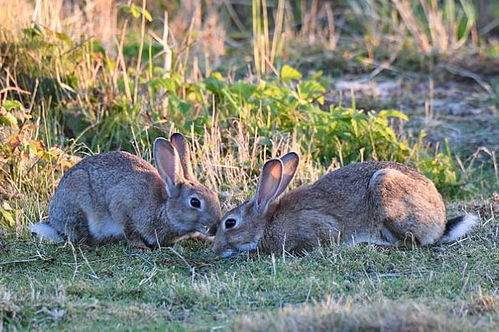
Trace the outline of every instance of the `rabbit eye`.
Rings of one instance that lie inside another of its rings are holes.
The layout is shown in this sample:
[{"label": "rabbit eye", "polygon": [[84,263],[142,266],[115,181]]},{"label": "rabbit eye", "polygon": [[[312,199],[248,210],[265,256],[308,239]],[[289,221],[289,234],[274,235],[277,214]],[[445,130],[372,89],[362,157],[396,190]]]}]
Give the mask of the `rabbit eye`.
[{"label": "rabbit eye", "polygon": [[236,224],[236,220],[232,218],[230,218],[225,221],[225,228],[228,229],[233,228]]},{"label": "rabbit eye", "polygon": [[190,205],[195,208],[199,208],[201,207],[201,203],[199,199],[193,197],[190,201]]}]

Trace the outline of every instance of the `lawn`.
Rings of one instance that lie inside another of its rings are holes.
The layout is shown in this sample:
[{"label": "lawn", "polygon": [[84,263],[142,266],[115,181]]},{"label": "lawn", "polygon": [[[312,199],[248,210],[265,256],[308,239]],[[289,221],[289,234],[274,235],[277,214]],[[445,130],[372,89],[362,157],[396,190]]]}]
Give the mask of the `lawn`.
[{"label": "lawn", "polygon": [[[255,0],[124,1],[0,0],[0,115],[0,331],[44,330],[123,330],[346,331],[357,330],[398,331],[499,330],[499,181],[497,157],[499,130],[499,8],[494,2],[463,0],[430,1],[388,0],[321,1]],[[253,195],[263,162],[292,150],[300,153],[300,166],[290,188],[313,182],[325,173],[351,163],[369,160],[391,160],[416,168],[432,180],[446,201],[448,218],[473,211],[481,218],[478,227],[455,243],[408,249],[361,245],[350,247],[325,244],[303,256],[251,254],[224,260],[211,253],[211,242],[190,238],[156,250],[138,250],[123,244],[89,247],[68,243],[58,245],[34,239],[26,226],[47,218],[48,203],[62,175],[81,158],[105,151],[125,150],[152,162],[151,145],[156,136],[169,137],[172,132],[184,133],[191,147],[194,170],[200,182],[217,192],[225,212]]]},{"label": "lawn", "polygon": [[185,240],[172,247],[149,251],[132,249],[124,245],[109,245],[91,249],[64,245],[43,244],[31,238],[15,239],[9,236],[2,240],[0,267],[1,277],[0,295],[4,329],[60,329],[91,330],[109,328],[121,330],[159,329],[164,330],[208,330],[213,329],[244,330],[369,329],[406,330],[468,330],[473,328],[494,331],[499,323],[498,301],[499,255],[497,238],[498,224],[491,215],[494,201],[474,202],[485,211],[481,224],[470,236],[454,244],[407,250],[361,245],[354,247],[333,246],[320,248],[303,257],[254,255],[224,260],[215,257],[211,254],[209,245],[198,240]]}]

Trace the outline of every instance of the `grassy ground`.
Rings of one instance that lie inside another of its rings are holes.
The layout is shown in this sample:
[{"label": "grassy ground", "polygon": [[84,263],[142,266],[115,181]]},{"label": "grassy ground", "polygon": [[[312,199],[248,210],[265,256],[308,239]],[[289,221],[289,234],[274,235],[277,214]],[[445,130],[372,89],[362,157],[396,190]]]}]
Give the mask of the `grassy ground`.
[{"label": "grassy ground", "polygon": [[[481,0],[415,1],[404,0],[300,1],[134,1],[135,6],[123,6],[123,1],[92,0],[80,1],[45,0],[0,2],[0,62],[0,332],[22,330],[287,330],[497,330],[499,323],[499,187],[497,166],[499,86],[498,6]],[[327,171],[355,161],[384,159],[403,162],[419,169],[435,182],[447,202],[449,217],[472,211],[480,215],[480,226],[465,239],[449,245],[404,250],[363,245],[356,247],[322,247],[303,257],[246,256],[224,261],[212,255],[209,244],[192,239],[155,251],[140,251],[119,245],[85,248],[39,243],[28,234],[27,225],[45,217],[48,203],[62,174],[82,156],[122,148],[150,160],[150,143],[156,136],[166,136],[174,130],[189,136],[196,171],[201,181],[218,192],[225,211],[253,193],[261,165],[267,159],[295,149],[301,153],[300,167],[291,188],[314,181]]]},{"label": "grassy ground", "polygon": [[240,329],[249,330],[302,330],[311,328],[319,330],[340,329],[433,330],[466,329],[495,330],[499,323],[499,251],[497,239],[499,224],[492,214],[497,212],[497,201],[488,200],[476,203],[484,212],[481,224],[469,237],[450,245],[404,250],[361,245],[353,248],[341,247],[323,247],[304,257],[245,257],[229,260],[220,260],[211,255],[208,244],[193,240],[186,240],[172,247],[148,252],[131,249],[124,245],[104,246],[92,249],[39,243],[32,239],[15,239],[8,235],[2,241],[0,252],[0,306],[3,326],[10,330],[34,329],[38,330],[57,329],[91,330],[109,328],[121,330],[153,329],[180,330]]}]

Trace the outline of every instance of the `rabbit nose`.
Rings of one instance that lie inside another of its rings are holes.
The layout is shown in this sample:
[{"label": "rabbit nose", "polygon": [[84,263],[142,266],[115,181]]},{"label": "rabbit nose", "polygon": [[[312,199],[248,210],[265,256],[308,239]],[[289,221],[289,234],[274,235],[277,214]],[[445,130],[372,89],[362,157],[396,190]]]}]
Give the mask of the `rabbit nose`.
[{"label": "rabbit nose", "polygon": [[215,239],[212,246],[212,252],[213,252],[218,255],[219,254],[225,249],[225,247],[224,243],[221,242],[223,241],[218,241]]}]

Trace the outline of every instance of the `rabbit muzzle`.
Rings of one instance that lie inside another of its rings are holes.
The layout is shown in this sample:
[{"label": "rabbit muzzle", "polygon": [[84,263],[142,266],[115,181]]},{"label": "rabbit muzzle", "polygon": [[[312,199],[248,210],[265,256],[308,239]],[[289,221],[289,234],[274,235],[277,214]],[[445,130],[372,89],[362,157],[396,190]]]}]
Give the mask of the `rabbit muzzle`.
[{"label": "rabbit muzzle", "polygon": [[213,247],[213,251],[218,254],[221,258],[228,258],[236,256],[247,252],[251,253],[256,251],[258,247],[258,243],[254,242],[242,244],[237,247],[239,248],[231,248],[233,247],[226,248],[222,248],[215,243]]}]

